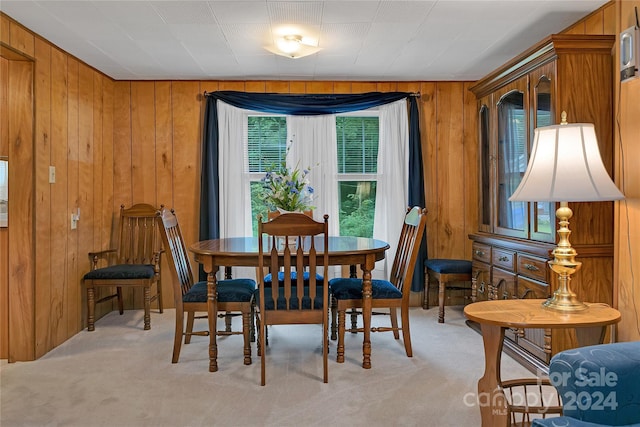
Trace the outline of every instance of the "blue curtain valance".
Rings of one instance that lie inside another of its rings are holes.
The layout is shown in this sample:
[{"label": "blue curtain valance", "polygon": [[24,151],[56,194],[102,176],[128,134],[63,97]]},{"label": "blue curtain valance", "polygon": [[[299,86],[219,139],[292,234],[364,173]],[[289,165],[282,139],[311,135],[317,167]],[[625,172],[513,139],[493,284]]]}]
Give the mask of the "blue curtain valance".
[{"label": "blue curtain valance", "polygon": [[308,115],[306,116],[342,113],[363,110],[396,101],[411,96],[411,93],[401,92],[372,92],[360,94],[301,94],[255,93],[232,91],[218,91],[204,94],[209,98],[222,101],[235,107],[275,114],[298,115]]}]

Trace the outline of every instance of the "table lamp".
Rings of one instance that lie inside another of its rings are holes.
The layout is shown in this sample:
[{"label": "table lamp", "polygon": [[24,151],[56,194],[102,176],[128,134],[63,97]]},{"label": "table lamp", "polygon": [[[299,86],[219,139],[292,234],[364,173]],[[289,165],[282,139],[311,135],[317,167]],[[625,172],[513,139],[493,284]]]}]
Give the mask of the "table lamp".
[{"label": "table lamp", "polygon": [[580,302],[570,288],[571,275],[579,269],[582,263],[575,260],[577,253],[569,241],[569,219],[574,215],[567,202],[587,202],[619,200],[625,198],[611,179],[603,165],[593,124],[581,123],[566,124],[566,112],[562,112],[562,124],[538,128],[534,129],[534,140],[530,157],[525,173],[518,187],[509,199],[511,201],[536,202],[561,202],[556,214],[559,225],[557,246],[552,253],[554,258],[548,262],[551,269],[558,274],[558,288],[551,297],[542,304],[546,307],[567,312],[584,310],[588,306]]}]

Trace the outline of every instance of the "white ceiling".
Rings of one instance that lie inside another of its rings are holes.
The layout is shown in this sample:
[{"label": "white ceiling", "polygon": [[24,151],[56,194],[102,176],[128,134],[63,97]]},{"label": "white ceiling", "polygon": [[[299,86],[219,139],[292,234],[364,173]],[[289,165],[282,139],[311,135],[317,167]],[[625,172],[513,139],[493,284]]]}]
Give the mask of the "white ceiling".
[{"label": "white ceiling", "polygon": [[[271,79],[408,81],[477,80],[548,35],[559,32],[604,4],[607,0],[472,0],[398,1],[394,0],[316,1],[175,1],[127,0],[123,1],[63,0],[0,0],[0,10],[38,34],[85,62],[115,79],[150,80],[174,79],[231,80]],[[284,25],[295,26],[301,35],[318,38],[322,51],[304,58],[290,59],[270,53],[262,47],[273,43],[273,34]]]}]

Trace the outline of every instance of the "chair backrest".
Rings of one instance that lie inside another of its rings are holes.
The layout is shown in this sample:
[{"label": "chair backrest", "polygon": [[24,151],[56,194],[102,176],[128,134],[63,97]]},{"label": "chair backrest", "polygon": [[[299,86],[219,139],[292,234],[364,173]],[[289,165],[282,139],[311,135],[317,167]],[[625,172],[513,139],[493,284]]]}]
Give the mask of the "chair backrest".
[{"label": "chair backrest", "polygon": [[402,292],[404,297],[408,297],[410,293],[411,283],[422,239],[426,226],[426,210],[416,206],[407,210],[400,235],[394,260],[389,280],[395,286]]},{"label": "chair backrest", "polygon": [[120,209],[120,219],[119,244],[117,252],[117,264],[154,264],[154,261],[161,247],[160,238],[156,221],[156,216],[157,208],[148,204],[141,203],[134,205],[127,209],[122,205]]},{"label": "chair backrest", "polygon": [[158,226],[161,231],[162,241],[170,268],[173,288],[174,300],[177,308],[182,306],[182,298],[194,284],[193,275],[187,252],[177,218],[173,209],[169,210],[163,206],[157,213],[157,218]]},{"label": "chair backrest", "polygon": [[[327,277],[328,265],[328,215],[324,215],[324,222],[317,222],[305,214],[299,213],[285,213],[267,222],[258,221],[259,251],[259,268],[261,272],[266,267],[273,277],[278,277],[278,272],[283,271],[283,281],[273,280],[270,288],[264,288],[264,277],[259,277],[260,298],[260,312],[264,314],[266,310],[274,321],[280,323],[305,323],[305,313],[318,312],[327,314],[328,286],[315,278],[322,269],[321,277]],[[292,272],[300,272],[309,271],[309,279],[306,285],[302,273],[293,275],[298,278],[292,280]],[[312,322],[318,317],[309,315],[308,320]],[[316,247],[322,245],[319,253]]]}]

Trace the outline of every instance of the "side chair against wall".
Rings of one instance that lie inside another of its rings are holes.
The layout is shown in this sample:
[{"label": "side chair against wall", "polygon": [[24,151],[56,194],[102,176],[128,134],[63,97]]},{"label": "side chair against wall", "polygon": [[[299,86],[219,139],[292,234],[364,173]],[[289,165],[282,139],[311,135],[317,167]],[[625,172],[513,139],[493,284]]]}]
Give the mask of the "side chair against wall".
[{"label": "side chair against wall", "polygon": [[[119,312],[122,316],[124,310],[122,292],[122,287],[143,287],[144,303],[144,330],[150,329],[150,304],[157,299],[159,312],[163,312],[160,266],[161,246],[155,218],[157,209],[151,205],[142,203],[134,205],[127,209],[122,205],[120,209],[119,238],[117,249],[111,249],[88,253],[91,264],[91,270],[82,279],[87,291],[87,322],[89,331],[93,331],[95,327],[95,305],[117,297]],[[116,287],[116,293],[105,296],[96,301],[95,296],[95,288],[111,288]],[[152,296],[150,290],[154,283],[157,287],[157,293]],[[99,266],[106,263],[104,267]]]},{"label": "side chair against wall", "polygon": [[[317,222],[304,214],[296,213],[287,213],[267,222],[258,221],[259,263],[260,272],[266,268],[272,276],[282,271],[282,281],[273,281],[270,288],[265,286],[263,274],[259,276],[258,290],[256,291],[257,321],[259,329],[258,340],[258,353],[261,358],[261,386],[266,384],[266,329],[268,325],[295,324],[322,324],[323,366],[323,381],[328,383],[328,288],[324,282],[316,279],[318,271],[322,271],[322,277],[328,277],[328,215],[324,215],[324,222]],[[305,282],[302,274],[296,274],[294,279],[293,272],[309,271],[309,279]],[[323,245],[318,249],[320,241]]]},{"label": "side chair against wall", "polygon": [[[189,344],[192,335],[208,336],[211,331],[193,331],[195,318],[207,318],[207,281],[194,283],[193,275],[188,255],[177,218],[174,211],[163,207],[157,214],[158,225],[161,231],[163,243],[168,259],[174,296],[176,318],[175,327],[172,363],[178,363],[181,347],[182,337],[185,336],[185,344]],[[252,279],[236,279],[218,280],[217,285],[217,305],[218,311],[227,313],[240,312],[242,316],[242,331],[223,330],[214,332],[220,335],[231,335],[242,334],[244,341],[244,365],[251,365],[250,330],[250,325],[253,314],[253,297],[256,286],[256,282]],[[184,317],[187,313],[187,321],[185,330]],[[204,313],[197,317],[196,313]]]},{"label": "side chair against wall", "polygon": [[459,289],[467,289],[461,286],[456,286],[451,284],[458,282],[469,282],[472,278],[472,262],[467,260],[457,259],[427,259],[424,263],[424,290],[423,309],[429,309],[429,293],[431,281],[434,280],[438,282],[438,298],[439,304],[438,323],[444,323],[445,302],[446,290]]},{"label": "side chair against wall", "polygon": [[[409,320],[409,305],[411,282],[426,224],[426,210],[416,207],[407,210],[404,220],[389,280],[372,279],[372,309],[388,308],[392,327],[379,327],[371,328],[371,332],[380,332],[393,331],[395,339],[399,339],[399,331],[402,330],[404,345],[407,356],[412,357]],[[344,341],[345,331],[354,332],[363,332],[363,328],[347,328],[345,323],[347,310],[362,308],[362,278],[333,278],[329,282],[332,299],[332,329],[335,329],[337,311],[338,335],[337,362],[344,363]],[[398,326],[396,308],[400,308],[402,325]]]}]

